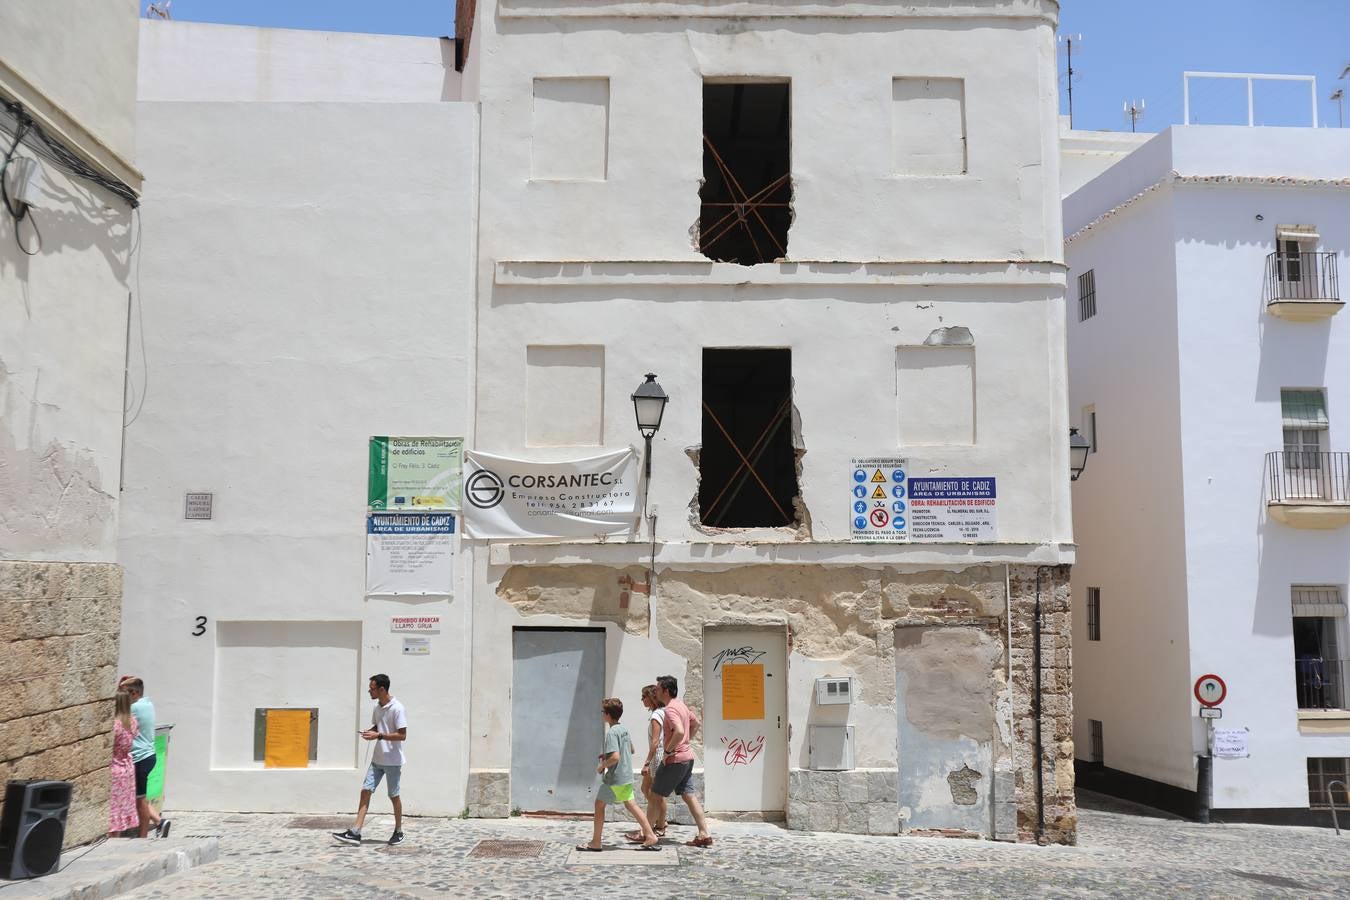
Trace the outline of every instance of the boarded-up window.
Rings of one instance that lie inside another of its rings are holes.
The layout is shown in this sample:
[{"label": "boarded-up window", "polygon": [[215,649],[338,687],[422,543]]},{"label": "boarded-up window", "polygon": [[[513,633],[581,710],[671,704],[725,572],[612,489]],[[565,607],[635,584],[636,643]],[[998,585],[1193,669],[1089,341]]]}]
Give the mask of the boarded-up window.
[{"label": "boarded-up window", "polygon": [[899,429],[899,441],[902,446],[918,444],[973,444],[975,439],[975,401],[974,384],[975,348],[971,346],[940,346],[897,347],[896,365]]},{"label": "boarded-up window", "polygon": [[967,171],[964,84],[962,79],[900,77],[893,79],[892,113],[894,170],[898,174],[921,175],[947,175],[962,174]]},{"label": "boarded-up window", "polygon": [[609,80],[604,78],[538,78],[534,80],[532,135],[532,177],[537,180],[601,180],[606,179],[609,106]]},{"label": "boarded-up window", "polygon": [[789,83],[705,83],[703,93],[703,183],[700,189],[699,249],[710,259],[750,266],[787,257],[788,233],[791,221],[790,87]]},{"label": "boarded-up window", "polygon": [[718,527],[769,527],[794,525],[798,521],[796,456],[792,435],[792,400],[791,351],[787,349],[704,349],[702,442],[699,459],[699,508],[702,525]]},{"label": "boarded-up window", "polygon": [[528,346],[527,352],[526,393],[527,435],[529,446],[554,446],[599,445],[603,439],[603,418],[604,348],[600,346]]}]

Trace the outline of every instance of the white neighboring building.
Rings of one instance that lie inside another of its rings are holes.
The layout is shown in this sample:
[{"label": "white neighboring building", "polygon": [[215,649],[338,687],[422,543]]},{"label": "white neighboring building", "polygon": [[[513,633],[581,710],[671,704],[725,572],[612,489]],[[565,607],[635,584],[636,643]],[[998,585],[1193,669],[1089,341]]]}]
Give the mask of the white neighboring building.
[{"label": "white neighboring building", "polygon": [[1350,557],[1350,459],[1340,435],[1350,387],[1350,327],[1337,278],[1350,253],[1350,132],[1330,129],[1189,126],[1166,130],[1066,199],[1065,226],[1071,285],[1068,318],[1071,414],[1097,449],[1073,493],[1079,557],[1073,572],[1075,727],[1080,782],[1190,814],[1196,802],[1196,757],[1206,746],[1191,685],[1201,674],[1216,673],[1228,683],[1218,727],[1248,730],[1250,757],[1214,761],[1213,802],[1216,817],[1324,823],[1325,783],[1345,771],[1350,754],[1350,640],[1345,613]]},{"label": "white neighboring building", "polygon": [[[469,426],[473,222],[477,139],[475,106],[457,101],[459,74],[443,61],[447,40],[275,30],[143,20],[137,153],[148,171],[140,284],[149,385],[139,417],[128,431],[120,555],[126,567],[122,669],[143,675],[162,720],[174,723],[166,785],[174,808],[328,812],[353,809],[368,748],[355,734],[369,719],[366,676],[386,671],[410,715],[406,812],[445,815],[463,810],[469,658],[466,578],[451,599],[365,598],[367,439],[372,435],[462,436]],[[316,709],[312,757],[305,768],[268,768],[259,753],[257,709]],[[404,658],[391,616],[439,616],[424,656]],[[185,518],[187,492],[212,494],[210,520]]]}]

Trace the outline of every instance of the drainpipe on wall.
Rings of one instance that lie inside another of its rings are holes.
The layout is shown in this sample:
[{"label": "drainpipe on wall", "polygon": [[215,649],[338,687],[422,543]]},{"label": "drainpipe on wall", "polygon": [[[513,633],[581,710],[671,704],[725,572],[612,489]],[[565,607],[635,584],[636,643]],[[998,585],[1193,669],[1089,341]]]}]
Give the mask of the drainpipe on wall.
[{"label": "drainpipe on wall", "polygon": [[1045,844],[1044,833],[1043,750],[1042,737],[1042,666],[1041,643],[1041,573],[1050,566],[1037,566],[1036,573],[1034,609],[1032,626],[1034,683],[1033,696],[1035,771],[1037,818],[1036,841],[1041,845]]}]

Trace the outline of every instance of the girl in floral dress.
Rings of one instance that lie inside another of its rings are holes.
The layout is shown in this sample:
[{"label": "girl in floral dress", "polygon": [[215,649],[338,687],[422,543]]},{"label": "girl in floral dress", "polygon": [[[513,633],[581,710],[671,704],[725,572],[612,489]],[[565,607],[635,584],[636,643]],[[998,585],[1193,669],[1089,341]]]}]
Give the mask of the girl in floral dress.
[{"label": "girl in floral dress", "polygon": [[115,715],[113,725],[113,757],[110,765],[109,832],[111,836],[119,836],[124,830],[136,828],[139,822],[136,805],[134,765],[130,757],[131,743],[138,732],[136,720],[131,714],[131,700],[129,692],[119,690],[116,694]]}]

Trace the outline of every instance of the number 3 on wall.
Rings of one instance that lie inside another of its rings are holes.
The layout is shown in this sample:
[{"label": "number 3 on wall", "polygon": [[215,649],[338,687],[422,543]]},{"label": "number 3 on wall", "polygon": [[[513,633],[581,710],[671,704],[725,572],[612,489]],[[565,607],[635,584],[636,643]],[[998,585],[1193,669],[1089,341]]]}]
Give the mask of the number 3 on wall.
[{"label": "number 3 on wall", "polygon": [[197,616],[195,619],[195,629],[190,633],[194,636],[202,636],[206,630],[207,616]]}]

